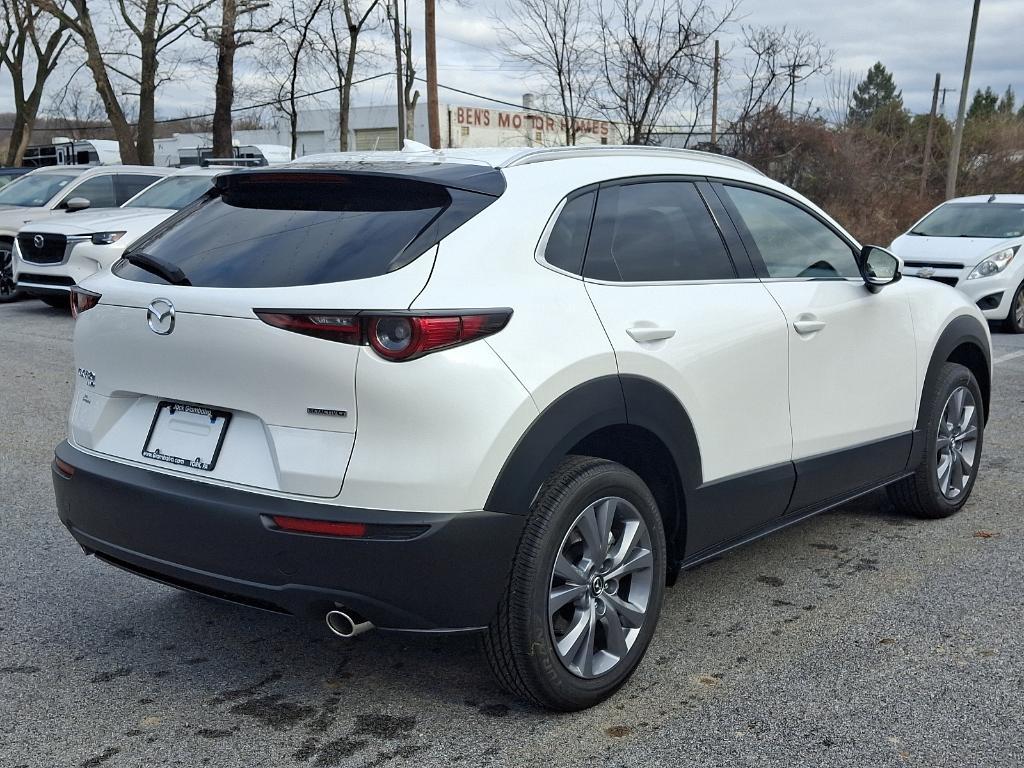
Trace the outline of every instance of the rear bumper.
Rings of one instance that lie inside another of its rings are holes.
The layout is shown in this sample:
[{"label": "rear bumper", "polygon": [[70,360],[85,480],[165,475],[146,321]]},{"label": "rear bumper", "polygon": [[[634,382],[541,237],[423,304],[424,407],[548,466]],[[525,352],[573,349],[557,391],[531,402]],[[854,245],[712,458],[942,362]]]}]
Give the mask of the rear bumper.
[{"label": "rear bumper", "polygon": [[[147,578],[257,608],[318,619],[337,604],[358,612],[382,629],[444,631],[481,629],[489,623],[501,597],[524,520],[522,516],[488,512],[424,513],[356,509],[279,498],[222,487],[119,464],[81,452],[64,441],[56,449],[57,458],[76,469],[70,477],[53,465],[53,479],[59,518],[88,553]],[[281,531],[272,524],[271,515],[395,526],[416,534],[413,538],[343,538]]]}]

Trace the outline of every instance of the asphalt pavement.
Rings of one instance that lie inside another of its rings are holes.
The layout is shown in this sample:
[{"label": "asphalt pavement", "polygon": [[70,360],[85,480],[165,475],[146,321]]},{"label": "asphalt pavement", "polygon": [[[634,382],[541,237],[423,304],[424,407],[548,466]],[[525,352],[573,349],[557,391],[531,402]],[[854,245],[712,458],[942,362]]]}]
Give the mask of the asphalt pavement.
[{"label": "asphalt pavement", "polygon": [[71,318],[36,301],[0,306],[0,767],[241,766],[639,765],[714,766],[1024,766],[1024,450],[1024,337],[996,335],[994,401],[979,481],[965,510],[948,520],[926,522],[899,516],[877,493],[687,572],[667,594],[659,629],[641,669],[616,697],[586,712],[560,716],[528,707],[497,689],[474,638],[411,636],[372,632],[347,642],[331,636],[324,626],[218,604],[128,575],[84,555],[56,518],[49,472],[53,446],[63,439],[73,376]]}]

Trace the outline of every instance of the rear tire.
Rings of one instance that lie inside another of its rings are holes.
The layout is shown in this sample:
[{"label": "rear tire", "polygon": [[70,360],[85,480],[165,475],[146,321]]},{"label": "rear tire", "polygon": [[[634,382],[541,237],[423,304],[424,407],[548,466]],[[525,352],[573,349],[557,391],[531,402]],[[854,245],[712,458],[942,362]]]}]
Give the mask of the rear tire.
[{"label": "rear tire", "polygon": [[13,241],[3,237],[0,241],[0,303],[6,303],[18,299],[21,295],[15,284],[13,277],[13,266],[12,262],[13,252]]},{"label": "rear tire", "polygon": [[982,456],[985,421],[984,404],[979,386],[972,372],[964,366],[947,362],[940,370],[935,386],[925,397],[927,420],[925,426],[925,454],[915,474],[888,487],[887,492],[890,500],[897,509],[917,517],[932,519],[948,517],[961,509],[969,497],[975,483]]},{"label": "rear tire", "polygon": [[666,547],[662,523],[655,499],[641,479],[630,470],[614,462],[588,457],[567,457],[545,482],[532,506],[513,563],[507,590],[495,617],[484,636],[484,650],[495,678],[508,692],[553,710],[572,711],[588,708],[611,696],[630,676],[643,658],[655,630],[665,589]]},{"label": "rear tire", "polygon": [[1012,299],[1008,316],[1002,323],[1002,328],[1005,332],[1019,334],[1024,333],[1024,281],[1018,287]]}]

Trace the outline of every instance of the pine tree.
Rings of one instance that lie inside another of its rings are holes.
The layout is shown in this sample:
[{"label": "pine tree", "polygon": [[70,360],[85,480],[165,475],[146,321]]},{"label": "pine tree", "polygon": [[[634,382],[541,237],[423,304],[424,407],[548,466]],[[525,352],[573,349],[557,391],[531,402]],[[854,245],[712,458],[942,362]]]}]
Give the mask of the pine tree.
[{"label": "pine tree", "polygon": [[1009,85],[1001,98],[995,111],[1001,116],[1010,117],[1014,115],[1016,104],[1016,98],[1012,85]]},{"label": "pine tree", "polygon": [[967,119],[971,120],[978,119],[989,119],[995,115],[999,99],[998,95],[993,91],[991,87],[986,87],[984,92],[979,89],[976,91],[970,107],[967,114]]},{"label": "pine tree", "polygon": [[881,62],[876,62],[869,70],[866,77],[856,88],[853,94],[848,116],[851,123],[862,125],[868,123],[875,114],[884,109],[903,110],[902,92],[897,90],[893,77]]}]

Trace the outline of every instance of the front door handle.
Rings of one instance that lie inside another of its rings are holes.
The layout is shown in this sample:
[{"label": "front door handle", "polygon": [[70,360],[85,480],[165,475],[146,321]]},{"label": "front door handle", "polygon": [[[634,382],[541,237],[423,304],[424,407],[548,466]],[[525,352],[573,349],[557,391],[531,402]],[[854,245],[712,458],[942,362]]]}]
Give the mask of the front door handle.
[{"label": "front door handle", "polygon": [[676,333],[675,329],[654,327],[637,326],[626,329],[627,334],[636,341],[641,343],[665,340],[673,337]]},{"label": "front door handle", "polygon": [[796,332],[802,335],[806,335],[818,332],[826,326],[826,322],[819,319],[813,315],[801,315],[794,321],[793,325]]}]

